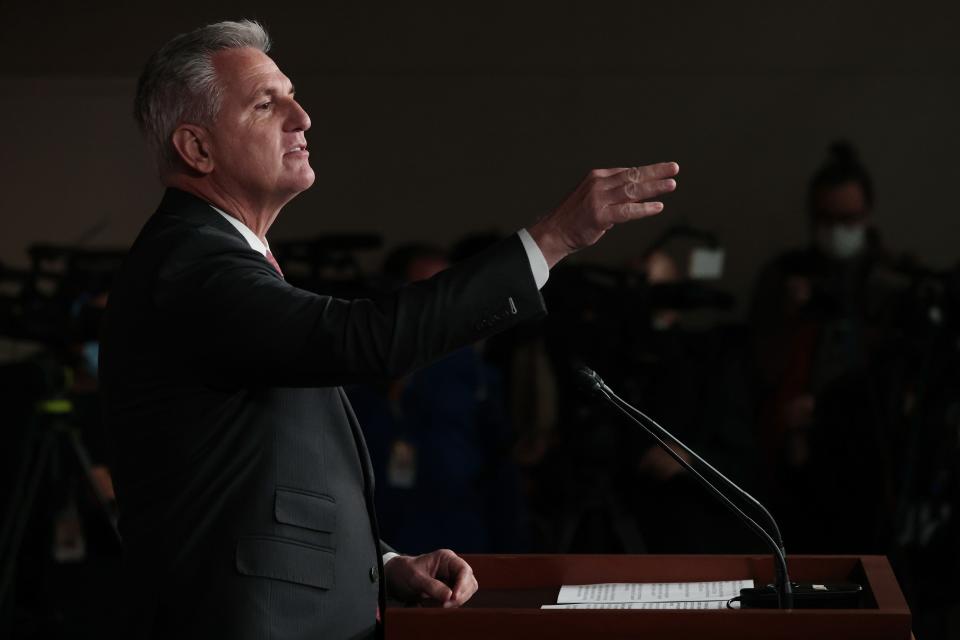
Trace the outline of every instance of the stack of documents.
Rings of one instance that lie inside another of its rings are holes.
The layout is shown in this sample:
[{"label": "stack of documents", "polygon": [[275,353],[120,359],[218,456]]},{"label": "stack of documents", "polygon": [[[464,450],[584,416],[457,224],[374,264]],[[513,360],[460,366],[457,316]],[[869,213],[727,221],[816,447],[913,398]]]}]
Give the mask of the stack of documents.
[{"label": "stack of documents", "polygon": [[725,581],[670,583],[614,583],[561,586],[556,605],[543,605],[542,609],[726,609],[728,600],[739,595],[741,589],[754,587],[754,580],[732,580]]}]

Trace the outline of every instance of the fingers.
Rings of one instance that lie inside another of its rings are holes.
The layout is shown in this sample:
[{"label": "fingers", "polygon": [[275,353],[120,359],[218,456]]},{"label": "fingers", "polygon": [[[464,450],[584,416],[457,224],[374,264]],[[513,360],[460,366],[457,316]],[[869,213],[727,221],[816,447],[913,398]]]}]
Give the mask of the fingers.
[{"label": "fingers", "polygon": [[[477,589],[477,583],[473,576],[472,568],[464,560],[448,549],[441,549],[416,557],[416,572],[411,581],[411,586],[419,591],[423,597],[432,598],[442,603],[445,608],[460,606],[470,598]],[[449,588],[448,583],[454,585]]]},{"label": "fingers", "polygon": [[451,598],[452,592],[450,588],[442,582],[424,573],[417,573],[410,579],[411,587],[428,597],[432,598],[440,602],[446,603]]},{"label": "fingers", "polygon": [[677,186],[676,180],[672,178],[645,182],[629,182],[602,192],[592,194],[592,203],[598,210],[607,206],[646,200],[674,191]]},{"label": "fingers", "polygon": [[679,165],[675,162],[665,162],[635,167],[596,169],[592,170],[588,177],[600,180],[609,180],[608,187],[617,186],[625,182],[638,182],[663,179],[676,176],[679,172]]},{"label": "fingers", "polygon": [[611,190],[623,196],[614,202],[645,200],[660,195],[674,191],[678,183],[672,178],[660,180],[641,182],[629,182],[620,189]]},{"label": "fingers", "polygon": [[605,178],[609,177],[614,176],[628,170],[630,168],[609,168],[605,169],[595,169],[591,171],[588,177],[599,178]]},{"label": "fingers", "polygon": [[654,180],[659,180],[676,176],[679,172],[679,165],[675,162],[666,162],[631,168],[626,171],[626,179],[632,182],[638,182]]},{"label": "fingers", "polygon": [[472,597],[478,588],[478,583],[474,576],[472,568],[462,559],[457,556],[450,560],[450,574],[455,580],[450,601],[444,603],[445,608],[460,606]]},{"label": "fingers", "polygon": [[677,164],[672,162],[623,170],[613,175],[588,180],[587,186],[589,197],[598,208],[623,202],[644,200],[674,191],[678,185],[674,178],[679,168]]},{"label": "fingers", "polygon": [[608,206],[605,211],[609,213],[610,218],[609,222],[613,224],[617,224],[646,217],[660,213],[664,207],[662,202],[655,201],[654,202],[628,203]]}]

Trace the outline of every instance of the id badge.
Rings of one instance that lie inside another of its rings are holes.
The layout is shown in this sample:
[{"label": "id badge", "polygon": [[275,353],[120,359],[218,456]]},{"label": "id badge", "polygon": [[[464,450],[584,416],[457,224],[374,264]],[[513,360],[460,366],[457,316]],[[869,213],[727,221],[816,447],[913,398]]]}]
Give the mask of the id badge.
[{"label": "id badge", "polygon": [[398,439],[391,444],[387,473],[387,480],[388,486],[399,488],[411,488],[415,486],[417,469],[417,451],[415,446],[406,440]]}]

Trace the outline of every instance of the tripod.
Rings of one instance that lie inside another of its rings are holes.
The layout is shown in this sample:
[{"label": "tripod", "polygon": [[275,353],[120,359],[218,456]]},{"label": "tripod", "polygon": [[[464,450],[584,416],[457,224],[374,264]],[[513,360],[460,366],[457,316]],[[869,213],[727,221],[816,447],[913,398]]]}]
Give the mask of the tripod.
[{"label": "tripod", "polygon": [[[68,399],[54,398],[37,403],[36,412],[38,424],[25,435],[20,448],[19,464],[16,472],[13,488],[0,531],[0,607],[6,607],[8,598],[13,598],[12,587],[27,526],[36,514],[38,507],[38,494],[44,479],[56,480],[65,457],[74,462],[84,482],[94,496],[98,511],[110,526],[116,540],[120,541],[115,510],[94,479],[90,455],[80,439],[79,429],[72,424],[73,405]],[[53,514],[45,514],[51,520]]]}]

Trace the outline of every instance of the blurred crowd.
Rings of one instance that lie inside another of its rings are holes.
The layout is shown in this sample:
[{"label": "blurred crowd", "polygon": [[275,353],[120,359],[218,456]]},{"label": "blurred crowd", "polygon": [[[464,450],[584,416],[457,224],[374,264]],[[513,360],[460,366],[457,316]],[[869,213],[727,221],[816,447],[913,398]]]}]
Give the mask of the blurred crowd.
[{"label": "blurred crowd", "polygon": [[[950,637],[960,631],[960,596],[945,585],[960,566],[957,502],[960,465],[960,267],[939,271],[895,250],[873,223],[874,184],[852,147],[835,143],[810,179],[806,208],[808,236],[760,268],[743,322],[729,322],[731,297],[719,287],[723,258],[722,242],[707,231],[677,226],[618,268],[578,264],[558,266],[543,291],[550,314],[545,320],[464,348],[411,375],[348,388],[375,467],[377,508],[382,538],[407,554],[448,547],[462,553],[766,553],[765,545],[690,478],[686,470],[633,425],[580,387],[576,367],[588,363],[623,397],[661,423],[696,452],[767,505],[780,523],[788,553],[888,555],[912,607],[918,637]],[[79,277],[78,273],[108,274],[119,256],[80,251],[36,251],[32,270],[0,272],[0,280],[18,287],[0,306],[3,335],[44,345],[43,349],[0,365],[3,422],[0,495],[4,496],[0,636],[42,637],[95,628],[98,616],[107,614],[119,552],[109,450],[100,433],[96,394],[96,324],[109,292],[109,276]],[[377,274],[361,268],[354,254],[369,247],[356,237],[310,245],[277,243],[277,255],[290,282],[305,288],[343,296],[374,295],[429,277],[497,241],[497,233],[471,235],[449,248],[414,243],[391,249]]]}]

